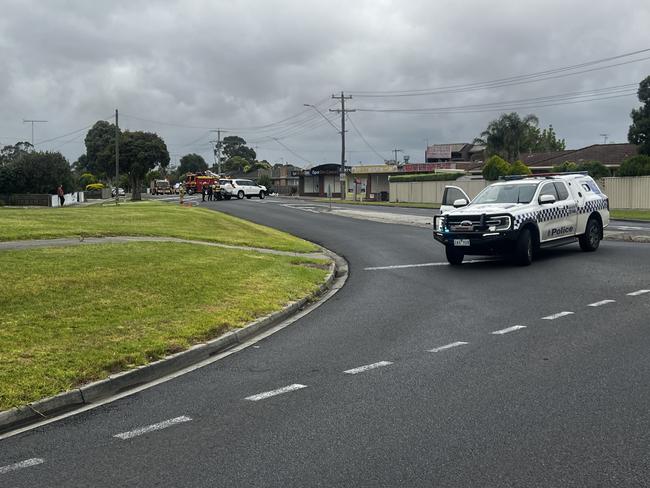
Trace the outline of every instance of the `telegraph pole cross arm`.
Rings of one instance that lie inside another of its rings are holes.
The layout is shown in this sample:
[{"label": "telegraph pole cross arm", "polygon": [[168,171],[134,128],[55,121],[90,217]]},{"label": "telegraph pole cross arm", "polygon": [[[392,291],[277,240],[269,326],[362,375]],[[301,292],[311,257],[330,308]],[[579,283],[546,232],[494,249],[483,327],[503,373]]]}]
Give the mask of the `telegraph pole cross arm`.
[{"label": "telegraph pole cross arm", "polygon": [[341,101],[341,109],[330,109],[331,112],[341,113],[341,157],[340,180],[341,199],[345,200],[346,195],[345,186],[345,135],[346,131],[345,126],[345,119],[346,113],[355,112],[355,109],[345,109],[345,100],[349,100],[353,96],[345,96],[343,90],[340,95],[341,96],[332,95],[332,99],[336,99]]},{"label": "telegraph pole cross arm", "polygon": [[31,142],[33,148],[34,146],[34,123],[45,123],[49,121],[45,120],[25,119],[23,119],[23,123],[31,123]]}]

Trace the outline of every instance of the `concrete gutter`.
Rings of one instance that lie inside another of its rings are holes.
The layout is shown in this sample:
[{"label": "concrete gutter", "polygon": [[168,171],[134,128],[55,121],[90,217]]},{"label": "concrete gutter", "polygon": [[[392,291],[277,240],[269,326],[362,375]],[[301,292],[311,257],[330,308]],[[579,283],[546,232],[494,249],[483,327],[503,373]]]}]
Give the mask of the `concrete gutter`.
[{"label": "concrete gutter", "polygon": [[207,361],[223,352],[252,340],[268,335],[292,323],[291,318],[295,315],[304,315],[322,304],[342,287],[348,276],[348,265],[344,258],[326,249],[321,247],[321,253],[332,259],[327,277],[316,292],[311,295],[291,303],[282,310],[258,319],[242,328],[228,332],[222,336],[205,343],[195,345],[188,349],[134,369],[112,375],[106,379],[87,384],[78,388],[16,408],[0,412],[0,434],[38,422],[53,419],[68,412],[84,407],[137,388],[193,365]]}]

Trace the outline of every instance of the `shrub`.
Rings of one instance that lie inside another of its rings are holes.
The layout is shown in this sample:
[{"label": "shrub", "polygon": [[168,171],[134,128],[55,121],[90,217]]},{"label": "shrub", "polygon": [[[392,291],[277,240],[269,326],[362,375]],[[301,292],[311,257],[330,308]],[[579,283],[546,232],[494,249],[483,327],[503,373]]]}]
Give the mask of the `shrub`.
[{"label": "shrub", "polygon": [[618,176],[643,176],[650,175],[650,156],[644,155],[637,155],[626,159],[621,165],[618,172]]},{"label": "shrub", "polygon": [[101,183],[94,183],[86,185],[85,189],[86,191],[99,190],[105,188],[105,185]]},{"label": "shrub", "polygon": [[578,171],[578,166],[575,162],[566,161],[560,165],[556,165],[552,167],[552,172],[573,172]]},{"label": "shrub", "polygon": [[529,175],[532,173],[531,169],[520,160],[517,161],[511,165],[510,171],[510,175]]},{"label": "shrub", "polygon": [[503,159],[496,155],[492,155],[488,160],[483,167],[482,172],[484,179],[490,181],[498,180],[502,176],[510,174],[511,165]]},{"label": "shrub", "polygon": [[455,180],[464,175],[464,173],[429,173],[425,174],[401,175],[394,175],[389,177],[389,181],[394,182],[402,182],[425,181],[450,181]]}]

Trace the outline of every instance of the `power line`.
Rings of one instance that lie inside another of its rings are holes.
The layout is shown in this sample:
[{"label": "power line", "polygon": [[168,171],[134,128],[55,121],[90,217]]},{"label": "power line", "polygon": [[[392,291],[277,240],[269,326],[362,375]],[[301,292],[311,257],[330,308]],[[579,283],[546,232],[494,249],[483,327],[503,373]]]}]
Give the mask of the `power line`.
[{"label": "power line", "polygon": [[363,141],[371,150],[376,155],[381,159],[379,160],[386,160],[386,158],[379,153],[365,138],[361,133],[356,125],[351,118],[351,117],[348,116],[347,118],[356,132]]},{"label": "power line", "polygon": [[312,162],[310,160],[302,156],[281,142],[277,139],[274,138],[273,140],[285,149],[295,156],[307,163],[308,163]]},{"label": "power line", "polygon": [[[404,97],[464,92],[517,85],[566,77],[616,67],[648,60],[650,57],[644,57],[628,61],[601,66],[583,70],[580,69],[614,60],[649,52],[650,48],[574,65],[521,75],[481,82],[451,85],[436,88],[394,91],[369,91],[349,92],[358,97]],[[576,71],[568,73],[566,71]]]}]

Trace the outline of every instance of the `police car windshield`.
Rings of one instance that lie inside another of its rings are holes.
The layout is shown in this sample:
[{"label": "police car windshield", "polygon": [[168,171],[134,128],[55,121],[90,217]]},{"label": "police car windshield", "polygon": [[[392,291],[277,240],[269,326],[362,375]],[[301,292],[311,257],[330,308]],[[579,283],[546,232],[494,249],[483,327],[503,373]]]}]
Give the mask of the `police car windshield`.
[{"label": "police car windshield", "polygon": [[530,203],[536,191],[538,184],[504,184],[502,185],[495,185],[485,188],[472,202],[472,204],[510,203]]}]

